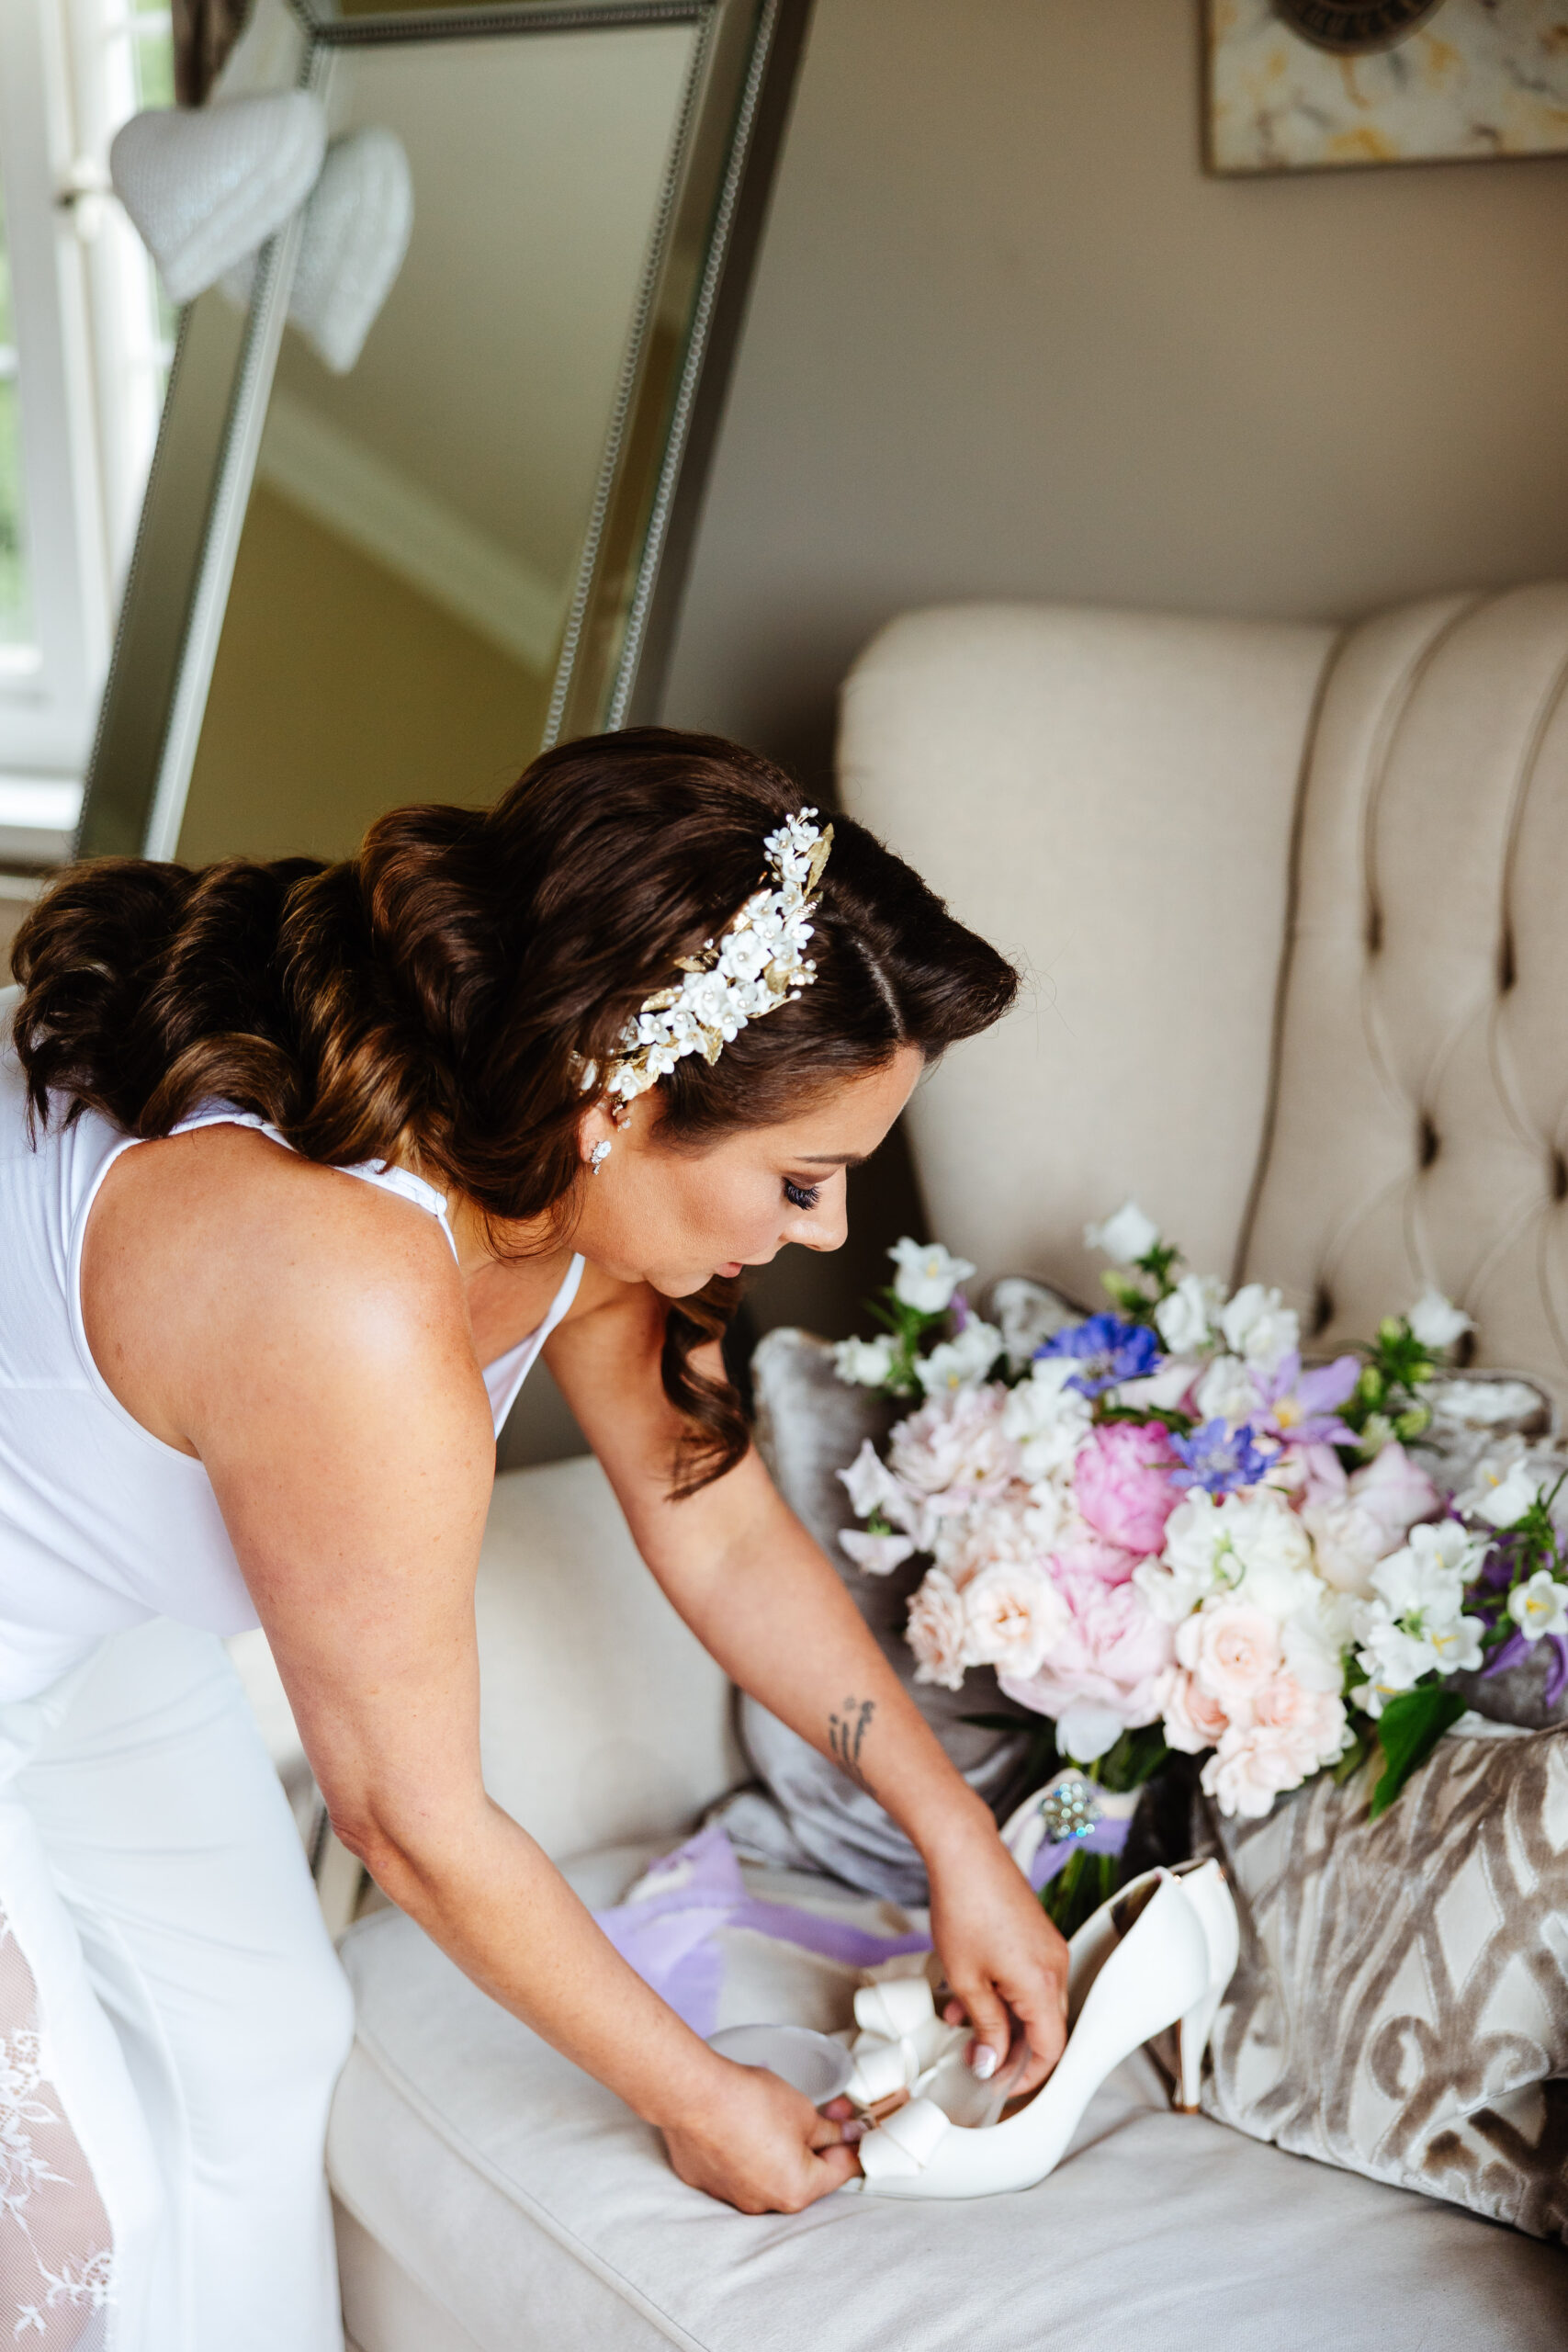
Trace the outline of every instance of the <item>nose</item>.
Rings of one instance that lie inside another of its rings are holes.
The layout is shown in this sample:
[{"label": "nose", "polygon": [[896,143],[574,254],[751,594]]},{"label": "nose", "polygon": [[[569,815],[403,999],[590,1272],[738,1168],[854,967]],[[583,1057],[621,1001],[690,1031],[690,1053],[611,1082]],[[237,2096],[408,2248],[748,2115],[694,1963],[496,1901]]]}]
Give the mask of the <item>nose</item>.
[{"label": "nose", "polygon": [[796,1220],[788,1238],[816,1252],[830,1253],[843,1247],[848,1232],[847,1210],[840,1189],[838,1198],[831,1202],[822,1201],[815,1210]]}]

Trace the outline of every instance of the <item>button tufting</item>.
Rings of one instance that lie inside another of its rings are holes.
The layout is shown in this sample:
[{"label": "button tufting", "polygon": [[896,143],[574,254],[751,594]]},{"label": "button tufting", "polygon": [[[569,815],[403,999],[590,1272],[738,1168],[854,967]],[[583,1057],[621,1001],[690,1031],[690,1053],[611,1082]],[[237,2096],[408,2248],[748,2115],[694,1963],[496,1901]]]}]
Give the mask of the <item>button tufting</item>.
[{"label": "button tufting", "polygon": [[1568,1161],[1560,1148],[1553,1152],[1551,1166],[1551,1198],[1559,1203],[1568,1196]]},{"label": "button tufting", "polygon": [[1325,1330],[1333,1319],[1334,1306],[1332,1298],[1325,1285],[1320,1283],[1314,1295],[1313,1312],[1313,1330],[1314,1336]]},{"label": "button tufting", "polygon": [[1424,1170],[1431,1166],[1438,1155],[1439,1142],[1436,1129],[1429,1115],[1422,1114],[1419,1128],[1419,1165]]},{"label": "button tufting", "polygon": [[1500,943],[1498,965],[1498,988],[1500,993],[1506,993],[1516,986],[1517,975],[1514,938],[1510,931],[1505,931]]},{"label": "button tufting", "polygon": [[1383,922],[1381,909],[1374,903],[1369,906],[1366,929],[1366,949],[1370,956],[1380,953],[1382,943]]}]

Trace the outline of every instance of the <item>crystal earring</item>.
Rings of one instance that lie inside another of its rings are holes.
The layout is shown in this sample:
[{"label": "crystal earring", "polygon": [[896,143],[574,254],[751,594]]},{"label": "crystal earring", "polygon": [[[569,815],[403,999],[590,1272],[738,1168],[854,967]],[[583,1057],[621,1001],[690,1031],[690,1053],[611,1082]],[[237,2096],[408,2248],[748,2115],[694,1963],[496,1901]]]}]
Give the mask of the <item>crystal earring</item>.
[{"label": "crystal earring", "polygon": [[612,1147],[610,1140],[602,1140],[593,1147],[589,1158],[589,1166],[592,1173],[597,1173],[604,1161],[610,1153]]}]

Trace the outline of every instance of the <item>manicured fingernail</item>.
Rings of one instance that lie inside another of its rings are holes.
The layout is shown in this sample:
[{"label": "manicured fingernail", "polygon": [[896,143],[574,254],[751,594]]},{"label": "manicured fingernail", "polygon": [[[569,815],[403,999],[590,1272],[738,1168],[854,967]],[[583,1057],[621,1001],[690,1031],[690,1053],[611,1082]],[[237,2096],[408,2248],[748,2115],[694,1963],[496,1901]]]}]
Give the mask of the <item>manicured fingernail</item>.
[{"label": "manicured fingernail", "polygon": [[977,2078],[983,2081],[989,2079],[997,2070],[999,2062],[997,2052],[983,2043],[976,2049],[970,2060],[971,2070]]},{"label": "manicured fingernail", "polygon": [[841,2128],[842,2142],[849,2144],[855,2144],[875,2127],[868,2120],[856,2119],[844,2124]]}]

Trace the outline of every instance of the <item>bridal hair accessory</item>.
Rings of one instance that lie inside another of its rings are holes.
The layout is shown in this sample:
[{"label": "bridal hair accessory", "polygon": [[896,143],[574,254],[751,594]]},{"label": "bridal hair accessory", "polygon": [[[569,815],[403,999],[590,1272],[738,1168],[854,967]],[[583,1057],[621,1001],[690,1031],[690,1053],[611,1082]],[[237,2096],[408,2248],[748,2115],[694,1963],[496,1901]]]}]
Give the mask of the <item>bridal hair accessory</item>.
[{"label": "bridal hair accessory", "polygon": [[[682,1056],[700,1051],[711,1067],[747,1023],[797,997],[816,978],[816,965],[804,952],[811,937],[816,889],[829,857],[834,829],[813,824],[818,810],[807,807],[763,840],[767,876],[716,941],[709,939],[697,955],[677,960],[685,978],[651,995],[622,1031],[615,1057],[609,1063],[602,1089],[615,1124],[624,1124],[632,1101],[671,1072]],[[590,1062],[584,1068],[581,1087],[587,1092],[599,1083],[598,1065]]]},{"label": "bridal hair accessory", "polygon": [[597,1173],[604,1159],[609,1156],[612,1147],[610,1141],[606,1139],[595,1144],[589,1157],[589,1167],[592,1173]]}]

